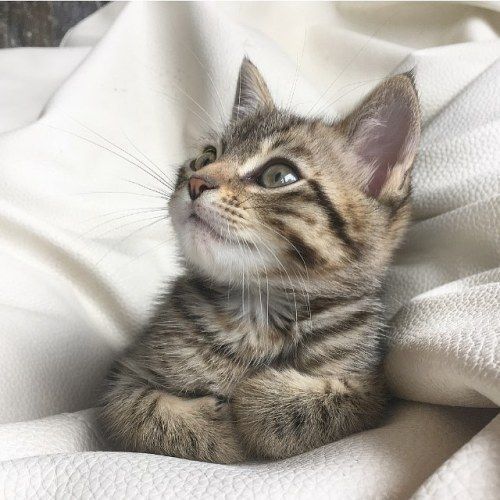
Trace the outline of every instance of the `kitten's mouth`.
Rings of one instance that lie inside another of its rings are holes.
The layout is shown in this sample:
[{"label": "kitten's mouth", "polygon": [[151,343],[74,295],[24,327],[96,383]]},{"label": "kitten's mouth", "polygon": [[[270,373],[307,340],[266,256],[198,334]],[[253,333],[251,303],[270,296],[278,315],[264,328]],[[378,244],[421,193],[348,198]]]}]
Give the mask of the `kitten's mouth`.
[{"label": "kitten's mouth", "polygon": [[203,231],[219,243],[226,245],[230,245],[240,247],[244,244],[247,249],[256,249],[255,245],[243,238],[237,239],[229,234],[229,230],[225,231],[226,232],[221,231],[209,222],[194,212],[190,214],[188,221],[189,220],[195,224],[195,230],[199,230]]},{"label": "kitten's mouth", "polygon": [[189,220],[193,221],[197,228],[203,230],[215,239],[216,239],[220,242],[224,241],[228,243],[233,243],[232,239],[228,237],[228,234],[224,235],[205,220],[195,213],[193,213],[189,216]]}]

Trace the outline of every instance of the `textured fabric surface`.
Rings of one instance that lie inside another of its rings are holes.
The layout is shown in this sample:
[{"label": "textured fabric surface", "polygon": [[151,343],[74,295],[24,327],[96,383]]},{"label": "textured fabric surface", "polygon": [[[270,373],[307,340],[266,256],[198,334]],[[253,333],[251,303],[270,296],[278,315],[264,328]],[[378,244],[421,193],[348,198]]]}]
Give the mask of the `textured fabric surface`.
[{"label": "textured fabric surface", "polygon": [[[111,5],[84,21],[64,38],[65,49],[0,51],[0,186],[0,377],[0,497],[13,498],[182,498],[292,498],[499,498],[500,420],[500,284],[500,100],[500,15],[493,4],[395,4],[159,3]],[[414,222],[388,274],[386,300],[391,328],[386,370],[391,387],[399,398],[383,426],[282,462],[220,466],[157,456],[108,452],[95,427],[93,405],[108,364],[147,320],[150,304],[163,282],[178,272],[172,230],[159,209],[166,204],[156,191],[164,187],[145,173],[144,165],[157,165],[172,179],[177,165],[190,154],[199,135],[229,117],[239,63],[247,53],[262,71],[277,102],[305,113],[333,116],[346,111],[386,75],[414,67],[423,111],[422,145],[414,170]]]}]

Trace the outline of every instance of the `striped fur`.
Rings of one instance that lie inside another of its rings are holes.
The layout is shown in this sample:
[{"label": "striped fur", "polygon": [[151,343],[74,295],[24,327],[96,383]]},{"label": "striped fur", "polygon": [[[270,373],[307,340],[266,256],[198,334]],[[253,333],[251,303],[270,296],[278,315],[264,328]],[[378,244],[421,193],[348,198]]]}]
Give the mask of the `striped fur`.
[{"label": "striped fur", "polygon": [[[386,395],[380,369],[384,350],[379,292],[386,267],[406,228],[409,216],[410,171],[418,138],[418,104],[412,80],[408,75],[399,75],[382,84],[352,114],[336,124],[297,116],[275,108],[262,76],[249,61],[243,61],[233,116],[225,131],[210,142],[217,150],[215,160],[195,171],[214,187],[193,201],[187,191],[194,161],[182,168],[169,206],[186,270],[159,299],[153,319],[134,345],[115,363],[107,379],[100,419],[105,433],[118,449],[140,451],[231,464],[249,458],[281,458],[294,455],[378,424],[384,413]],[[363,161],[370,152],[359,149],[370,142],[370,119],[377,128],[384,117],[395,115],[409,129],[399,151],[382,151],[386,158],[398,158],[392,164]],[[292,161],[301,175],[299,182],[275,189],[266,189],[256,183],[255,178],[269,162]],[[383,180],[373,189],[375,175]],[[369,170],[384,167],[388,172],[374,172]],[[389,108],[397,101],[399,108]]]}]

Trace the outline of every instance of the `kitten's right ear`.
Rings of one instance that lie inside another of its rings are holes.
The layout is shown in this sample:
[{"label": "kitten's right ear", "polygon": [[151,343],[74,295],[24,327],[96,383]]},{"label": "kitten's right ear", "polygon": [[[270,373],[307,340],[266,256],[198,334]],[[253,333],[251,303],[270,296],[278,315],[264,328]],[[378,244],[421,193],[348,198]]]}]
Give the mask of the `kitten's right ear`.
[{"label": "kitten's right ear", "polygon": [[266,84],[261,74],[255,65],[245,56],[240,68],[232,114],[232,120],[236,121],[243,118],[260,111],[269,111],[273,110],[275,106],[272,97]]},{"label": "kitten's right ear", "polygon": [[365,190],[369,195],[382,201],[389,201],[402,198],[410,192],[410,172],[417,150],[420,134],[420,116],[419,103],[412,72],[394,76],[384,81],[369,94],[365,99],[341,124],[348,139],[348,145],[361,161],[359,167],[365,175]]}]

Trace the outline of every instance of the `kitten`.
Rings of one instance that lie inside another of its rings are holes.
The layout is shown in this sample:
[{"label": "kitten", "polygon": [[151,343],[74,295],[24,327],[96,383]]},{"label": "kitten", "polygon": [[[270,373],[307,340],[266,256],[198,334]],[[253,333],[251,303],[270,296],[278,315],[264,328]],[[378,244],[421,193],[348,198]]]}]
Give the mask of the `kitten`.
[{"label": "kitten", "polygon": [[335,123],[298,116],[277,108],[258,69],[246,58],[241,65],[232,117],[224,132],[210,141],[196,159],[181,169],[168,207],[185,261],[185,271],[159,299],[154,317],[134,345],[111,367],[99,417],[105,433],[117,448],[222,463],[234,463],[250,458],[277,459],[292,456],[377,425],[385,412],[386,394],[381,373],[383,349],[380,289],[386,267],[407,226],[409,215],[410,172],[420,135],[418,100],[411,74],[398,75],[384,81],[347,117]]}]

